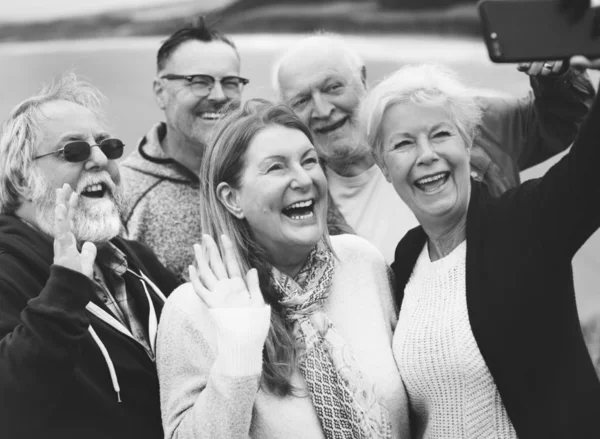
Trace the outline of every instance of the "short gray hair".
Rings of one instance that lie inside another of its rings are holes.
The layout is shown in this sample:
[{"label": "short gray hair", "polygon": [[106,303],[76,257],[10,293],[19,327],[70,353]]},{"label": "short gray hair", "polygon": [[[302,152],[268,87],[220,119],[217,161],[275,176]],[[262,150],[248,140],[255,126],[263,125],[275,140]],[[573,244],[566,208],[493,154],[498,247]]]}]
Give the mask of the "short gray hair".
[{"label": "short gray hair", "polygon": [[38,122],[43,116],[41,108],[45,103],[62,100],[78,104],[86,108],[104,121],[102,106],[106,99],[99,90],[87,82],[81,80],[72,72],[67,72],[42,88],[39,93],[23,101],[14,108],[7,119],[0,128],[0,214],[12,214],[20,205],[19,199],[24,189],[30,186],[32,176],[31,169],[35,155],[43,134]]},{"label": "short gray hair", "polygon": [[450,115],[466,145],[471,147],[481,119],[482,112],[475,98],[475,90],[465,85],[454,71],[444,66],[433,64],[404,66],[374,87],[367,95],[361,104],[359,115],[362,131],[377,160],[381,163],[382,158],[383,140],[381,130],[382,121],[388,109],[397,104],[409,102],[420,104],[429,104],[446,105],[450,111]]},{"label": "short gray hair", "polygon": [[364,63],[360,55],[345,41],[341,35],[327,32],[319,32],[302,39],[285,50],[275,62],[272,71],[272,85],[277,97],[281,100],[282,94],[279,79],[281,68],[288,62],[303,52],[315,50],[322,50],[326,49],[336,53],[342,54],[347,63],[347,65],[360,82],[361,78],[361,71],[364,66]]}]

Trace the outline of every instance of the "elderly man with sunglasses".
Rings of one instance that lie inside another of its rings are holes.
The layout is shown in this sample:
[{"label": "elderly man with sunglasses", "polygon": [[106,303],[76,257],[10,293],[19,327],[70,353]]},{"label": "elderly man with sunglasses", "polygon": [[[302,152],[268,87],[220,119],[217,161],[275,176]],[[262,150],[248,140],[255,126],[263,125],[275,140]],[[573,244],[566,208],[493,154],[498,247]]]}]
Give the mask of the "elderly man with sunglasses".
[{"label": "elderly man with sunglasses", "polygon": [[192,244],[201,240],[198,174],[205,146],[216,122],[227,110],[238,106],[243,88],[249,81],[239,76],[240,64],[239,54],[232,41],[218,32],[207,27],[201,18],[196,24],[176,31],[160,47],[157,57],[157,76],[154,81],[154,90],[157,103],[164,112],[166,121],[153,126],[146,136],[142,138],[136,150],[122,162],[122,173],[126,189],[126,211],[123,219],[128,237],[143,242],[152,248],[164,264],[177,274],[185,278],[188,266],[194,262]]},{"label": "elderly man with sunglasses", "polygon": [[106,132],[100,113],[101,94],[69,73],[37,95],[19,104],[2,126],[0,137],[0,398],[0,436],[8,438],[162,438],[158,383],[154,360],[157,323],[167,294],[178,286],[178,280],[146,246],[119,238],[122,191],[116,159],[123,155],[123,143]]}]

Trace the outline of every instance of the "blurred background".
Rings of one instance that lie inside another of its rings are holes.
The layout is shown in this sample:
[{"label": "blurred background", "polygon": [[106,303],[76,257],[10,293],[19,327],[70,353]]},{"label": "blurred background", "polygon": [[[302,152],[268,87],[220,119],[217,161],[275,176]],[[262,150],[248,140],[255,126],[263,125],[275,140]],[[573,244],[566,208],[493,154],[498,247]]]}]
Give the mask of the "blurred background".
[{"label": "blurred background", "polygon": [[[491,63],[481,37],[479,20],[474,0],[185,0],[0,0],[0,119],[4,119],[14,105],[37,91],[43,83],[65,70],[72,69],[92,82],[108,97],[108,113],[113,133],[124,140],[129,152],[151,126],[163,118],[153,99],[151,86],[155,71],[156,51],[164,38],[198,14],[207,15],[209,23],[231,36],[239,48],[242,61],[242,75],[251,79],[243,98],[260,97],[271,98],[271,66],[276,56],[291,42],[316,29],[342,33],[365,59],[370,83],[376,82],[404,64],[437,61],[449,65],[484,93],[523,94],[529,90],[527,76],[516,71],[515,65]],[[575,283],[579,310],[593,358],[600,364],[600,234],[596,233],[574,258]],[[540,176],[556,159],[524,172],[523,179]],[[592,80],[597,87],[598,77],[595,73]]]}]

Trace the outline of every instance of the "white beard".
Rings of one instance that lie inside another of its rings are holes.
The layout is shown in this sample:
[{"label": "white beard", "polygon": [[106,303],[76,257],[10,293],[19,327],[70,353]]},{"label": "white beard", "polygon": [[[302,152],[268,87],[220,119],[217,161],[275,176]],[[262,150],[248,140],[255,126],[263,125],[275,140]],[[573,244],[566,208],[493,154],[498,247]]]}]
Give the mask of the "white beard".
[{"label": "white beard", "polygon": [[[71,231],[78,242],[104,243],[118,235],[121,228],[120,209],[123,201],[122,186],[111,184],[112,195],[100,202],[96,200],[92,203],[88,201],[87,197],[80,195],[73,220]],[[36,209],[36,218],[39,229],[55,238],[54,212],[56,204],[56,194],[55,189],[51,188],[45,178],[34,168],[29,182],[32,193],[32,201]],[[112,181],[107,172],[102,172],[106,174],[103,179]],[[82,186],[81,181],[87,179],[83,177],[78,185],[78,190]]]}]

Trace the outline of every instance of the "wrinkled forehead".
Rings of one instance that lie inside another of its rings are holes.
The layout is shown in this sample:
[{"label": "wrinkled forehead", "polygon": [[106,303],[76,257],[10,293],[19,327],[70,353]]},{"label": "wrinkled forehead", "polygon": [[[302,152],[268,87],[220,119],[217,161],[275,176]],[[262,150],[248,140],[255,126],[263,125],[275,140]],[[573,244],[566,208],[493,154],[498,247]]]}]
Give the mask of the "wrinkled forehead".
[{"label": "wrinkled forehead", "polygon": [[342,79],[348,82],[357,80],[359,72],[353,71],[353,66],[350,60],[340,52],[326,48],[320,50],[313,47],[309,50],[298,51],[293,56],[286,58],[280,67],[277,77],[281,94],[284,100],[288,100],[299,94],[308,92],[313,89],[318,88],[329,79],[334,78]]},{"label": "wrinkled forehead", "polygon": [[73,102],[61,100],[57,100],[44,103],[39,109],[39,116],[37,122],[41,129],[45,140],[59,139],[67,133],[71,133],[81,136],[97,136],[106,133],[107,129],[107,124],[101,117],[82,105]]}]

